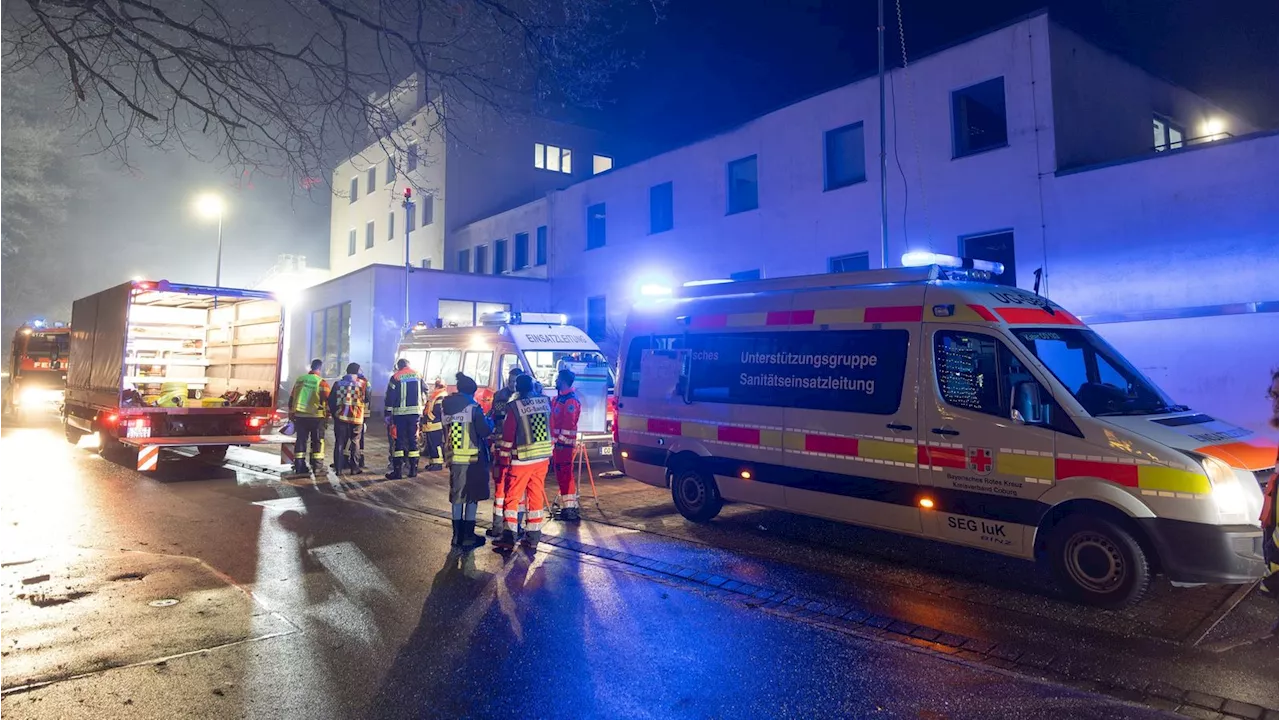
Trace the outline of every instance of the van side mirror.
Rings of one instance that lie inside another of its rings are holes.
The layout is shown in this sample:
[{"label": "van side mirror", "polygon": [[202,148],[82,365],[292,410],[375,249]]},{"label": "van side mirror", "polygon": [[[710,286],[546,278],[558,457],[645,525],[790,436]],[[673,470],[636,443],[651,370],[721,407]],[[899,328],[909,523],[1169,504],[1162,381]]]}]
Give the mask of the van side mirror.
[{"label": "van side mirror", "polygon": [[1050,407],[1043,399],[1040,385],[1032,379],[1016,382],[1012,390],[1010,419],[1022,425],[1041,426],[1049,424],[1050,418]]}]

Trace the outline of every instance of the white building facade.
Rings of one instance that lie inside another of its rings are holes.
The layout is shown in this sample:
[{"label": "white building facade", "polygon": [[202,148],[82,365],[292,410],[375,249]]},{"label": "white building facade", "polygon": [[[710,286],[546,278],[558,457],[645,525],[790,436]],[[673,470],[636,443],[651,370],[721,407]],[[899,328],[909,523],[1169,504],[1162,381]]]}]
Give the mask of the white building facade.
[{"label": "white building facade", "polygon": [[[888,74],[887,123],[890,266],[908,251],[923,250],[1003,261],[1007,269],[1002,281],[1043,292],[1092,324],[1177,401],[1260,429],[1271,412],[1263,393],[1277,360],[1278,244],[1277,137],[1088,43],[1040,12],[914,61]],[[643,285],[674,286],[697,279],[775,277],[881,266],[878,83],[873,76],[785,107],[713,137],[633,164],[592,162],[591,143],[538,132],[508,133],[498,157],[524,167],[460,169],[447,144],[417,182],[436,188],[435,228],[410,250],[414,264],[429,259],[440,283],[465,274],[497,275],[480,301],[509,302],[503,283],[542,281],[548,310],[565,313],[610,351]],[[403,265],[404,239],[389,240],[376,219],[399,207],[398,181],[333,211],[331,267],[338,276],[370,262]],[[549,169],[548,150],[572,146],[571,174]],[[336,172],[335,184],[368,178],[358,158]],[[364,256],[365,223],[375,221],[373,252]],[[442,288],[433,297],[461,296]]]},{"label": "white building facade", "polygon": [[[1271,413],[1263,393],[1278,359],[1277,139],[1202,98],[1152,76],[1083,40],[1039,13],[925,57],[888,74],[889,266],[908,251],[923,250],[1002,261],[1007,270],[1003,281],[1043,292],[1092,323],[1178,401],[1261,428]],[[544,235],[545,264],[527,263],[513,274],[548,278],[552,310],[565,313],[608,348],[615,340],[641,287],[715,278],[778,277],[881,266],[878,89],[874,76],[791,105],[725,133],[571,185],[542,199],[464,226],[446,237],[446,264],[453,271],[480,246],[509,252]]]}]

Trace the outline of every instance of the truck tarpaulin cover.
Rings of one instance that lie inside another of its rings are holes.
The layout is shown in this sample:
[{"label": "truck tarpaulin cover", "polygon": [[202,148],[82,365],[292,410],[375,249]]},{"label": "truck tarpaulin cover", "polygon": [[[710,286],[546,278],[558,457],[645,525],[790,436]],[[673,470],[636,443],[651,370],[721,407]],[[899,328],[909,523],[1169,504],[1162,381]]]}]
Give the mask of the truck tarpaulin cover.
[{"label": "truck tarpaulin cover", "polygon": [[132,283],[125,283],[73,302],[72,318],[71,361],[69,365],[68,388],[104,393],[115,397],[119,396],[125,349],[127,319]]}]

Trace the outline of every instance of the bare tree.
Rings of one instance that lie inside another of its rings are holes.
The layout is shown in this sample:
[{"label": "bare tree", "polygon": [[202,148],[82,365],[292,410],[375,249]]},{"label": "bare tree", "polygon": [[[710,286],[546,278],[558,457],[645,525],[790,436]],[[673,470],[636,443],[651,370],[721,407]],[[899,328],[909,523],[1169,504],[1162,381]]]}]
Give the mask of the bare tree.
[{"label": "bare tree", "polygon": [[[654,21],[663,0],[17,0],[3,4],[3,31],[6,72],[31,68],[58,75],[89,141],[127,163],[130,146],[180,147],[200,158],[221,161],[232,168],[327,182],[333,163],[371,144],[370,126],[393,129],[407,120],[398,109],[375,101],[412,73],[426,79],[433,126],[418,131],[447,133],[449,112],[465,104],[504,112],[534,112],[545,102],[589,103],[625,59],[612,48],[619,33],[636,20]],[[383,143],[396,143],[393,132],[382,137]]]}]

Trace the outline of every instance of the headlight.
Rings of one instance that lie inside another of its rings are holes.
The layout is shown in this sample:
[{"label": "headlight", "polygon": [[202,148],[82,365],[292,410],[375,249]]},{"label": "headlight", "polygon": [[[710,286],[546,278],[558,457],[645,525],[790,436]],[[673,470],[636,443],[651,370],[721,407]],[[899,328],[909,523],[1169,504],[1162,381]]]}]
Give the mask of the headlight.
[{"label": "headlight", "polygon": [[1200,462],[1212,486],[1212,497],[1218,509],[1221,514],[1242,514],[1248,512],[1248,504],[1244,490],[1240,485],[1235,473],[1230,466],[1214,457],[1203,457]]},{"label": "headlight", "polygon": [[29,388],[22,391],[19,400],[19,405],[28,406],[56,402],[61,398],[62,394],[60,391],[40,388]]}]

